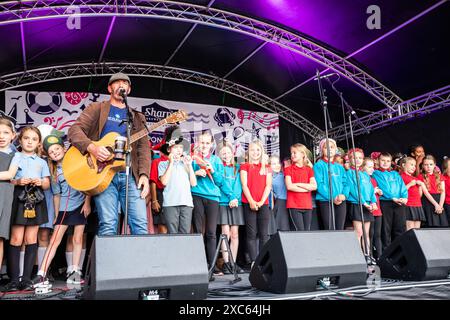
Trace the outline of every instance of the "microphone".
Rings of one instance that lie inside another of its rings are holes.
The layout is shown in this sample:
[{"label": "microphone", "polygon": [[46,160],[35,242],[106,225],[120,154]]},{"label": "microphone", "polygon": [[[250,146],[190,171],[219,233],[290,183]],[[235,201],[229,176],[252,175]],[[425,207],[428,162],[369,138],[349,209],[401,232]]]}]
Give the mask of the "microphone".
[{"label": "microphone", "polygon": [[335,73],[332,73],[328,74],[317,77],[314,78],[314,81],[317,81],[319,79],[323,79],[328,78],[334,75],[338,75]]},{"label": "microphone", "polygon": [[125,100],[127,97],[126,90],[124,88],[120,88],[119,91],[119,95]]}]

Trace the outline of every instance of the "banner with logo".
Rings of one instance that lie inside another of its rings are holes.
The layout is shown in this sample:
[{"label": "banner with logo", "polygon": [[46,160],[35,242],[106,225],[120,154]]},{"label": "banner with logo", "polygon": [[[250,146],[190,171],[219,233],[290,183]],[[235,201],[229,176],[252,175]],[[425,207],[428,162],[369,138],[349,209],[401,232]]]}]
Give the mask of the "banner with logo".
[{"label": "banner with logo", "polygon": [[[235,147],[235,156],[239,158],[243,157],[249,143],[255,139],[261,139],[269,155],[279,155],[279,119],[277,114],[249,111],[244,108],[231,108],[224,106],[211,105],[174,101],[129,97],[128,102],[131,108],[142,112],[145,116],[148,124],[152,124],[164,119],[173,112],[182,109],[188,114],[188,120],[179,124],[185,138],[194,143],[198,134],[205,129],[210,129],[214,136],[216,143],[224,138]],[[16,125],[17,129],[29,125],[37,126],[41,124],[47,124],[61,131],[67,132],[70,127],[82,112],[90,103],[109,99],[108,95],[92,93],[74,92],[44,92],[6,91],[5,98],[5,115],[11,118]],[[159,143],[162,139],[165,127],[161,126],[150,133],[149,138],[153,144]]]}]

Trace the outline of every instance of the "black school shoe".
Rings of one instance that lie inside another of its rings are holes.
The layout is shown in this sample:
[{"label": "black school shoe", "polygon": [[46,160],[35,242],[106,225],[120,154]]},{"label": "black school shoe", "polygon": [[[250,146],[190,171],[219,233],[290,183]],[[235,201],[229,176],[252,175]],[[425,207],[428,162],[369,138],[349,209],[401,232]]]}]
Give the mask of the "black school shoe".
[{"label": "black school shoe", "polygon": [[20,281],[19,288],[22,291],[30,291],[34,290],[33,283],[30,279],[23,279]]},{"label": "black school shoe", "polygon": [[17,281],[11,281],[3,287],[1,291],[4,292],[9,292],[20,291],[19,284],[19,282]]}]

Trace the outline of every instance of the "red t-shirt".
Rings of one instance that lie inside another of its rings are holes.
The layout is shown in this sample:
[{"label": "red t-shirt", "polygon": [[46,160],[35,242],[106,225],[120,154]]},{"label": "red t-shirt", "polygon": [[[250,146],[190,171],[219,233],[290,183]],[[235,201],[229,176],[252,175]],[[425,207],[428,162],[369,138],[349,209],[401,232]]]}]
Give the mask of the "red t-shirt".
[{"label": "red t-shirt", "polygon": [[450,205],[450,176],[445,175],[444,177],[443,175],[445,182],[445,190],[446,194],[445,201],[446,204]]},{"label": "red t-shirt", "polygon": [[[296,192],[287,190],[287,199],[286,208],[301,209],[305,209],[307,210],[312,209],[312,199],[311,192]],[[314,177],[314,173],[312,169],[308,166],[300,167],[294,164],[284,169],[284,173],[285,177],[290,176],[292,183],[310,183],[310,178]]]},{"label": "red t-shirt", "polygon": [[164,189],[164,186],[159,179],[158,174],[158,166],[160,162],[169,160],[168,159],[168,157],[162,154],[161,153],[161,157],[153,160],[151,165],[150,176],[150,181],[155,183],[157,188],[161,190]]},{"label": "red t-shirt", "polygon": [[[408,189],[408,201],[406,205],[409,207],[422,207],[420,191],[420,186],[416,185],[414,185]],[[401,175],[401,176],[405,184],[406,185],[415,180],[420,180],[419,178],[409,175],[404,172]]]},{"label": "red t-shirt", "polygon": [[[426,174],[428,175],[429,185],[430,186],[428,189],[428,186],[427,187],[430,194],[440,194],[440,192],[438,190],[438,186],[436,183],[436,178],[434,173],[432,174]],[[423,174],[422,173],[419,177],[420,180],[425,182],[425,180],[423,176]],[[440,180],[441,182],[445,179],[444,178],[440,173]],[[426,183],[425,184],[427,185]]]},{"label": "red t-shirt", "polygon": [[[263,196],[264,190],[266,186],[266,181],[267,175],[260,175],[261,163],[256,165],[247,163],[242,163],[240,169],[242,171],[247,171],[247,185],[251,194],[253,199],[257,202],[259,202]],[[242,203],[249,203],[243,192],[242,195]],[[266,164],[266,173],[272,173],[270,166]],[[268,197],[264,204],[268,205]]]},{"label": "red t-shirt", "polygon": [[[377,193],[375,194],[377,201],[377,205],[378,209],[372,212],[373,216],[382,216],[382,212],[381,210],[379,198],[380,197]],[[371,178],[371,182],[374,188],[378,187],[378,185],[376,181],[372,176]]]}]

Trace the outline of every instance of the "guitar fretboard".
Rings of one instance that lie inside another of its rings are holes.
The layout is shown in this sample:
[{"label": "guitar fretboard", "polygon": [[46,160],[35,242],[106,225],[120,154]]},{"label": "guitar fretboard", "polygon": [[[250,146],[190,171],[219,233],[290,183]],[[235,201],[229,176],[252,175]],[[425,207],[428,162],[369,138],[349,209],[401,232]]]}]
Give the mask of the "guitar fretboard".
[{"label": "guitar fretboard", "polygon": [[131,143],[133,143],[138,140],[148,135],[148,131],[150,131],[150,132],[159,127],[167,123],[167,119],[164,119],[152,125],[147,129],[144,129],[136,133],[131,136]]}]

